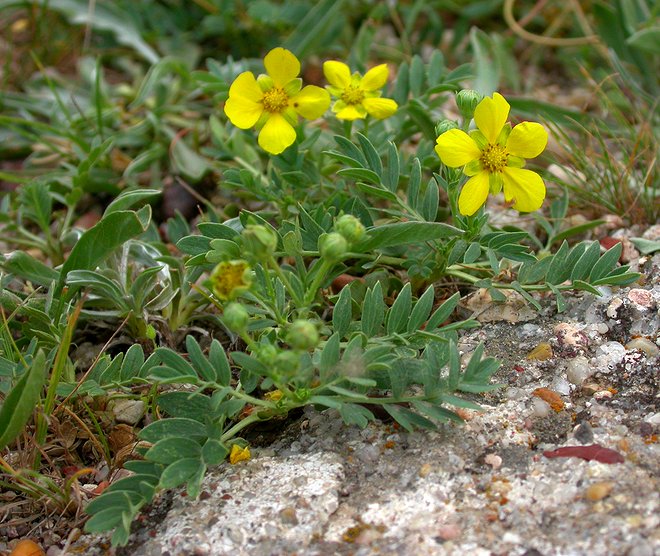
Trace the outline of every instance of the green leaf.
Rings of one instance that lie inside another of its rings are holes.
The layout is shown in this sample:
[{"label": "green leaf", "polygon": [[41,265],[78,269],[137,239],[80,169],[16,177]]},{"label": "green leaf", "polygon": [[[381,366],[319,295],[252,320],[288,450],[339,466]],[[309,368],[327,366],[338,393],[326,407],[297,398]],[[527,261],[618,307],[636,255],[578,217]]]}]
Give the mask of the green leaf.
[{"label": "green leaf", "polygon": [[411,61],[410,66],[409,78],[410,82],[410,91],[414,98],[421,96],[425,78],[424,64],[422,58],[418,55],[414,55]]},{"label": "green leaf", "polygon": [[104,217],[105,217],[114,212],[124,211],[145,200],[161,194],[161,191],[154,189],[134,189],[121,192],[110,204],[109,204],[104,212]]},{"label": "green leaf", "polygon": [[114,529],[121,524],[123,517],[121,511],[115,508],[107,508],[93,515],[85,524],[85,531],[89,533],[100,533]]},{"label": "green leaf", "polygon": [[373,184],[380,184],[380,178],[378,174],[371,170],[364,168],[345,168],[337,171],[337,174],[343,177],[347,177],[356,180],[363,180],[369,182]]},{"label": "green leaf", "polygon": [[427,331],[431,331],[442,325],[449,317],[459,303],[461,298],[459,292],[457,292],[442,303],[431,316],[425,328]]},{"label": "green leaf", "polygon": [[207,431],[205,426],[200,421],[188,418],[178,417],[173,418],[167,418],[152,422],[141,430],[138,435],[140,439],[151,443],[155,443],[165,438],[180,437],[195,439],[203,439],[207,437]]},{"label": "green leaf", "polygon": [[199,376],[203,379],[210,382],[215,382],[217,377],[216,372],[212,364],[204,355],[201,348],[196,340],[193,336],[189,335],[186,338],[186,348],[193,367]]},{"label": "green leaf", "polygon": [[392,404],[384,404],[383,407],[392,417],[399,424],[408,431],[411,432],[416,428],[429,429],[435,429],[437,425],[428,419],[401,406]]},{"label": "green leaf", "polygon": [[26,218],[37,224],[44,232],[49,230],[52,213],[52,199],[49,187],[46,183],[36,181],[25,185],[18,190],[21,202],[21,207]]},{"label": "green leaf", "polygon": [[640,253],[644,255],[654,253],[660,250],[660,240],[650,240],[642,238],[630,238],[630,240],[640,252]]},{"label": "green leaf", "polygon": [[463,259],[463,264],[471,264],[475,262],[479,258],[481,254],[481,247],[480,243],[476,242],[472,242],[467,249],[464,254]]},{"label": "green leaf", "polygon": [[634,47],[648,52],[654,55],[660,54],[660,26],[657,25],[637,31],[626,39],[627,44]]},{"label": "green leaf", "polygon": [[412,206],[416,205],[421,185],[421,164],[418,158],[414,158],[412,164],[411,172],[408,185],[407,194],[408,204]]},{"label": "green leaf", "polygon": [[344,28],[344,20],[342,16],[344,2],[340,0],[323,0],[310,4],[305,16],[297,24],[294,30],[288,37],[283,46],[296,54],[300,59],[304,59],[319,45],[330,39],[332,34]]},{"label": "green leaf", "polygon": [[186,361],[180,354],[169,348],[163,347],[158,347],[154,352],[163,364],[175,370],[183,376],[196,376],[197,374],[191,364]]},{"label": "green leaf", "polygon": [[373,288],[368,289],[364,299],[361,321],[362,332],[368,337],[376,336],[382,324],[385,312],[385,306],[383,298],[382,287],[378,281]]},{"label": "green leaf", "polygon": [[211,410],[209,397],[198,393],[178,392],[165,392],[158,397],[158,404],[159,408],[172,417],[182,417],[192,419],[204,423]]},{"label": "green leaf", "polygon": [[380,177],[383,172],[383,168],[381,159],[373,145],[366,136],[358,132],[357,137],[367,160],[368,165],[371,170]]},{"label": "green leaf", "polygon": [[387,319],[387,324],[386,328],[387,334],[399,333],[404,331],[412,308],[412,296],[410,283],[406,283],[398,295],[388,312]]},{"label": "green leaf", "polygon": [[221,441],[214,439],[208,439],[202,448],[202,457],[205,464],[209,466],[218,464],[225,460],[226,456],[229,454],[229,450]]},{"label": "green leaf", "polygon": [[122,381],[128,381],[132,378],[139,375],[139,371],[144,363],[144,353],[140,344],[133,344],[127,351],[123,360],[119,374]]},{"label": "green leaf", "polygon": [[430,222],[434,222],[436,218],[439,206],[439,189],[436,180],[432,178],[429,182],[423,197],[417,204],[417,209],[426,221]]},{"label": "green leaf", "polygon": [[359,244],[355,249],[356,251],[367,252],[375,249],[419,243],[461,235],[463,232],[457,228],[444,223],[426,222],[401,222],[374,227],[368,230],[368,237]]},{"label": "green leaf", "polygon": [[407,332],[416,332],[429,317],[433,306],[435,293],[434,286],[430,285],[416,303],[410,315],[407,327]]},{"label": "green leaf", "polygon": [[199,443],[192,439],[184,437],[171,437],[160,440],[149,449],[145,455],[145,459],[158,463],[169,464],[183,458],[201,458],[201,447]]},{"label": "green leaf", "polygon": [[571,268],[566,265],[569,254],[569,244],[564,240],[557,252],[553,255],[546,274],[546,282],[550,284],[557,285],[567,280],[570,275]]},{"label": "green leaf", "polygon": [[340,406],[339,411],[341,417],[346,425],[356,425],[364,429],[367,426],[368,422],[374,420],[375,418],[372,412],[363,406],[350,403],[345,403]]},{"label": "green leaf", "polygon": [[593,241],[586,249],[582,255],[578,260],[572,270],[570,276],[571,281],[582,280],[586,279],[599,258],[600,252],[600,243]]},{"label": "green leaf", "polygon": [[595,220],[580,225],[574,226],[560,232],[552,237],[551,243],[553,243],[567,239],[573,236],[581,234],[602,224],[606,221],[603,220]]},{"label": "green leaf", "polygon": [[195,476],[199,472],[199,468],[203,465],[199,458],[195,457],[181,459],[172,463],[165,468],[160,478],[159,486],[164,489],[177,487],[185,483]]},{"label": "green leaf", "polygon": [[36,284],[48,287],[59,279],[60,273],[36,259],[27,253],[22,251],[15,251],[2,263],[2,267],[9,273]]},{"label": "green leaf", "polygon": [[137,211],[119,211],[111,213],[100,220],[96,225],[84,232],[73,248],[68,258],[62,267],[60,275],[60,291],[68,272],[75,270],[93,270],[106,258],[130,239],[145,232],[151,219],[151,209],[148,205]]},{"label": "green leaf", "polygon": [[30,366],[16,384],[7,395],[0,410],[0,451],[8,445],[19,435],[30,418],[41,396],[46,376],[46,358],[43,351],[39,350],[36,354]]},{"label": "green leaf", "polygon": [[321,352],[320,357],[319,366],[320,380],[322,384],[327,382],[336,374],[335,369],[340,359],[340,336],[339,332],[335,332],[327,341]]},{"label": "green leaf", "polygon": [[345,337],[349,330],[349,327],[352,321],[352,299],[350,286],[348,285],[343,287],[334,308],[332,317],[333,327],[339,338]]},{"label": "green leaf", "polygon": [[209,361],[215,369],[216,378],[216,382],[222,386],[228,386],[231,381],[231,371],[227,357],[224,349],[218,340],[214,339],[211,344],[209,355]]},{"label": "green leaf", "polygon": [[383,183],[390,191],[395,192],[398,187],[400,169],[399,156],[396,145],[392,142],[388,142],[388,154],[387,171],[383,177]]},{"label": "green leaf", "polygon": [[593,266],[589,274],[589,281],[593,282],[607,276],[615,267],[621,255],[623,247],[622,243],[617,243],[605,252]]},{"label": "green leaf", "polygon": [[203,235],[212,239],[220,239],[233,240],[240,234],[237,231],[225,224],[213,222],[200,222],[197,227]]}]

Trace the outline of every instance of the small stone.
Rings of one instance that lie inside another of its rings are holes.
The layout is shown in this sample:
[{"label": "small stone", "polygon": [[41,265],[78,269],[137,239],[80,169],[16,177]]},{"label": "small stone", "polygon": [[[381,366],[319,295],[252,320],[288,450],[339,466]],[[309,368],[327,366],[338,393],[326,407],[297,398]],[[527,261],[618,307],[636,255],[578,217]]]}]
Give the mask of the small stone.
[{"label": "small stone", "polygon": [[547,416],[551,413],[551,408],[549,404],[543,400],[539,398],[534,398],[532,401],[532,412],[533,416],[542,418]]},{"label": "small stone", "polygon": [[609,333],[609,326],[605,323],[598,323],[596,327],[597,332],[602,335]]},{"label": "small stone", "polygon": [[568,362],[567,369],[567,378],[570,383],[577,385],[581,385],[584,381],[591,374],[591,370],[587,358],[582,356],[578,356]]},{"label": "small stone", "polygon": [[419,476],[423,478],[428,476],[431,472],[432,468],[431,464],[427,463],[424,463],[420,468],[418,472]]},{"label": "small stone", "polygon": [[456,524],[443,524],[438,528],[437,535],[442,541],[447,541],[454,540],[461,535],[461,528]]},{"label": "small stone", "polygon": [[658,412],[650,415],[644,419],[644,421],[649,423],[652,425],[656,426],[660,426],[660,412]]},{"label": "small stone", "polygon": [[593,430],[591,426],[588,421],[583,421],[574,429],[573,434],[574,438],[580,443],[585,445],[593,443],[594,437]]},{"label": "small stone", "polygon": [[598,369],[604,372],[613,371],[618,364],[622,361],[626,353],[625,347],[620,343],[615,341],[607,342],[598,347],[596,351],[596,360]]},{"label": "small stone", "polygon": [[530,360],[544,361],[552,358],[553,354],[552,348],[550,344],[546,342],[541,342],[528,354],[526,358]]},{"label": "small stone", "polygon": [[636,304],[638,309],[645,310],[652,307],[653,303],[653,298],[652,293],[648,290],[638,288],[634,288],[629,291],[628,295],[628,299],[632,302]]},{"label": "small stone", "polygon": [[626,556],[652,556],[657,555],[652,545],[646,542],[642,541],[642,542],[634,546],[627,552]]},{"label": "small stone", "polygon": [[650,340],[642,337],[638,337],[630,341],[625,345],[625,349],[630,350],[636,349],[645,353],[649,357],[653,357],[660,352],[660,348]]},{"label": "small stone", "polygon": [[587,337],[582,330],[575,325],[563,322],[558,324],[554,327],[554,331],[560,343],[567,346],[585,346],[587,343]]},{"label": "small stone", "polygon": [[614,393],[609,390],[601,390],[599,391],[598,391],[593,394],[593,398],[599,401],[613,398],[614,394]]},{"label": "small stone", "polygon": [[116,400],[112,408],[113,413],[117,422],[124,423],[131,425],[136,425],[141,419],[145,412],[146,406],[145,402],[141,400],[121,399]]},{"label": "small stone", "polygon": [[592,396],[601,389],[601,385],[594,383],[586,383],[582,385],[582,391],[585,395],[590,396]]},{"label": "small stone", "polygon": [[283,523],[289,525],[298,525],[299,522],[297,517],[296,510],[294,507],[289,506],[282,509],[279,513],[280,518]]},{"label": "small stone", "polygon": [[556,376],[553,380],[551,385],[553,390],[559,394],[566,396],[570,395],[571,391],[570,383],[566,379],[561,376]]},{"label": "small stone", "polygon": [[616,319],[618,310],[623,304],[622,298],[615,297],[608,306],[606,310],[606,315],[612,319]]},{"label": "small stone", "polygon": [[489,465],[495,470],[501,467],[502,463],[502,459],[499,455],[491,453],[490,453],[486,455],[484,459],[485,463]]},{"label": "small stone", "polygon": [[543,400],[548,403],[551,408],[556,412],[559,412],[564,409],[564,403],[559,394],[556,392],[547,388],[537,388],[531,394]]},{"label": "small stone", "polygon": [[592,501],[598,501],[603,499],[609,495],[615,486],[613,482],[605,481],[603,482],[595,483],[588,487],[585,493],[585,499]]}]

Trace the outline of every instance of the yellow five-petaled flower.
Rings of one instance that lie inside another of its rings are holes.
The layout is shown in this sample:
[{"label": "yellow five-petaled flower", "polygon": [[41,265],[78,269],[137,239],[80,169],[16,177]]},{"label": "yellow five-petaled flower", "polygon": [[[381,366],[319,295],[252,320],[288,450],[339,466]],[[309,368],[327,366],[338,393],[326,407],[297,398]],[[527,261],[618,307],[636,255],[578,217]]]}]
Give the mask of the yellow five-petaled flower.
[{"label": "yellow five-petaled flower", "polygon": [[270,51],[263,60],[268,75],[261,74],[255,79],[253,72],[243,72],[233,82],[229,90],[229,97],[225,104],[225,112],[231,122],[238,128],[247,129],[256,126],[259,130],[258,144],[270,154],[279,154],[296,141],[296,132],[294,128],[298,121],[298,115],[308,119],[315,119],[321,116],[330,106],[330,96],[323,88],[311,85],[302,87],[302,80],[298,77],[301,67],[297,58],[289,50],[279,47]]},{"label": "yellow five-petaled flower", "polygon": [[351,75],[350,68],[344,63],[337,61],[326,61],[323,66],[324,75],[330,84],[327,88],[333,96],[337,98],[332,108],[338,119],[351,120],[365,118],[368,114],[379,119],[384,119],[394,114],[397,109],[397,104],[393,99],[382,98],[380,89],[385,85],[389,73],[386,63],[376,66],[368,71],[363,77],[356,72]]},{"label": "yellow five-petaled flower", "polygon": [[435,149],[444,164],[450,167],[464,167],[463,172],[470,177],[463,187],[458,202],[460,212],[464,215],[473,215],[485,202],[489,192],[495,194],[503,189],[506,202],[513,202],[513,208],[523,212],[535,211],[542,206],[546,190],[542,178],[534,171],[523,169],[525,158],[537,157],[546,147],[548,136],[542,125],[532,122],[523,122],[512,128],[507,122],[510,106],[501,94],[495,92],[492,98],[486,97],[475,107],[474,118],[477,128],[468,134],[458,129],[451,129],[438,137]]}]

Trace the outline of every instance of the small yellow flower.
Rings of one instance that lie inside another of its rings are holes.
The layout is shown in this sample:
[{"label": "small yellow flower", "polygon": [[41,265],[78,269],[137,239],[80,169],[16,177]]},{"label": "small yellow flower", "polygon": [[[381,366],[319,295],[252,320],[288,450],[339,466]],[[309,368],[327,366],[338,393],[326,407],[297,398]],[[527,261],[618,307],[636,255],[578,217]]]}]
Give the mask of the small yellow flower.
[{"label": "small yellow flower", "polygon": [[217,298],[223,301],[233,300],[250,288],[252,281],[251,270],[246,261],[240,260],[225,261],[218,264],[211,275],[211,282],[213,291]]},{"label": "small yellow flower", "polygon": [[263,149],[272,154],[278,154],[294,143],[296,136],[295,126],[298,122],[298,115],[308,119],[316,119],[326,111],[330,104],[329,94],[323,88],[311,85],[302,87],[302,80],[298,77],[301,67],[297,58],[289,50],[279,47],[270,51],[263,60],[268,75],[260,74],[256,80],[253,73],[248,71],[241,73],[234,81],[229,90],[229,97],[225,104],[225,112],[232,124],[241,129],[248,129],[255,126],[259,129],[258,143]]},{"label": "small yellow flower", "polygon": [[251,456],[250,452],[249,447],[241,448],[238,444],[233,444],[231,449],[230,456],[230,464],[234,465],[241,461],[248,461]]},{"label": "small yellow flower", "polygon": [[264,394],[264,398],[268,400],[268,401],[272,401],[276,402],[280,400],[283,396],[282,392],[278,389],[275,390],[267,392]]},{"label": "small yellow flower", "polygon": [[393,99],[380,98],[382,93],[380,89],[385,85],[389,72],[386,64],[379,65],[371,69],[362,77],[357,71],[351,75],[350,68],[344,63],[337,61],[326,61],[323,66],[325,77],[330,84],[327,88],[333,96],[337,98],[331,109],[336,113],[337,118],[345,120],[352,120],[364,118],[369,115],[379,119],[383,119],[393,115],[397,109],[397,104]]},{"label": "small yellow flower", "polygon": [[464,166],[463,172],[470,178],[463,187],[459,197],[459,211],[464,215],[472,215],[484,204],[489,192],[496,194],[503,188],[506,202],[513,202],[513,208],[522,212],[531,212],[540,208],[545,197],[546,188],[542,179],[536,172],[524,169],[525,159],[537,157],[546,147],[548,134],[540,124],[532,122],[523,122],[512,128],[507,122],[510,106],[501,94],[495,92],[492,98],[486,97],[475,107],[474,118],[477,128],[468,134],[458,129],[451,129],[438,137],[435,149],[444,164],[453,168]]}]

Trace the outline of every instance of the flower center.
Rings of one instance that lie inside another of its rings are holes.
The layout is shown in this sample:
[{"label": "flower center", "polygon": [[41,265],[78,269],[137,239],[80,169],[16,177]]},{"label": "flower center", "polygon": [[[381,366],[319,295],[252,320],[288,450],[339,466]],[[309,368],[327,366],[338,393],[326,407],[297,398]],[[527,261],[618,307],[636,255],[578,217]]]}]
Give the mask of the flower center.
[{"label": "flower center", "polygon": [[340,99],[348,105],[357,105],[361,104],[365,97],[365,92],[358,87],[350,85],[343,92]]},{"label": "flower center", "polygon": [[488,144],[483,150],[480,159],[481,164],[486,171],[490,173],[498,173],[503,171],[507,167],[508,153],[504,147],[496,144]]},{"label": "flower center", "polygon": [[265,111],[272,113],[279,113],[289,106],[289,97],[283,89],[275,87],[275,88],[265,92],[262,101]]},{"label": "flower center", "polygon": [[246,261],[227,261],[219,263],[211,277],[214,292],[220,299],[224,300],[233,299],[236,295],[246,290],[250,287],[250,282],[246,280],[245,272],[248,268]]}]

